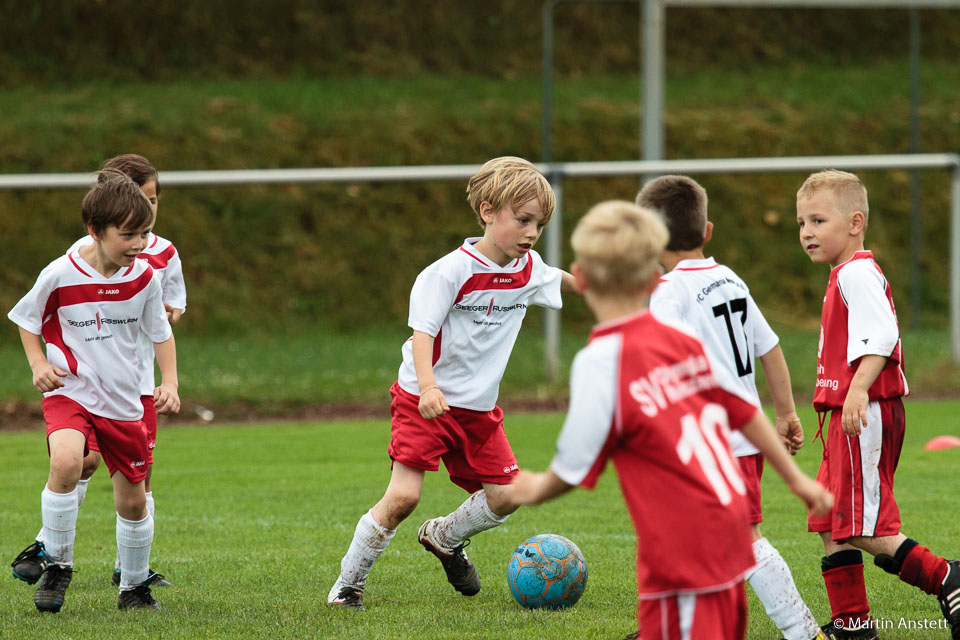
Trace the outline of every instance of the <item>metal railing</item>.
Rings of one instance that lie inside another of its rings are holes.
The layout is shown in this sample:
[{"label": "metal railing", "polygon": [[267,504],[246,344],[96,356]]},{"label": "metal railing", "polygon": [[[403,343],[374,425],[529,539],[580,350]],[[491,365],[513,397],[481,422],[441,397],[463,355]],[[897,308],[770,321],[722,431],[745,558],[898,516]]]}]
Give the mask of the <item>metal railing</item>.
[{"label": "metal railing", "polygon": [[[564,181],[569,178],[695,174],[809,172],[827,168],[854,171],[912,170],[947,170],[951,172],[950,225],[950,329],[952,362],[960,363],[960,155],[953,153],[919,154],[842,156],[820,156],[683,160],[542,163],[537,166],[550,180],[557,194],[557,214],[546,230],[544,255],[547,264],[560,265],[562,260],[562,201]],[[372,167],[206,171],[162,171],[160,177],[164,188],[326,183],[412,182],[466,180],[479,170],[481,164],[398,167]],[[43,190],[88,188],[94,179],[94,173],[70,173],[66,174],[0,174],[0,190]],[[546,310],[544,327],[546,375],[552,379],[557,375],[559,361],[560,316],[558,311]]]}]

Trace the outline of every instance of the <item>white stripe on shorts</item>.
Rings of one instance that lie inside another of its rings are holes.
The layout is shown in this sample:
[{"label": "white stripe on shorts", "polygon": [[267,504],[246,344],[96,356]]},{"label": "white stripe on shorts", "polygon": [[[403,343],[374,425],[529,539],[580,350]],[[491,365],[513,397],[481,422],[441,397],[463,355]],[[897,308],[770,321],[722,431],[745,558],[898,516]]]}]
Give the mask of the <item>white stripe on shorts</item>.
[{"label": "white stripe on shorts", "polygon": [[873,536],[876,528],[880,509],[880,484],[879,465],[882,449],[882,415],[879,401],[870,401],[866,408],[868,428],[863,428],[859,437],[861,455],[860,470],[862,481],[863,503],[862,524],[862,536]]}]

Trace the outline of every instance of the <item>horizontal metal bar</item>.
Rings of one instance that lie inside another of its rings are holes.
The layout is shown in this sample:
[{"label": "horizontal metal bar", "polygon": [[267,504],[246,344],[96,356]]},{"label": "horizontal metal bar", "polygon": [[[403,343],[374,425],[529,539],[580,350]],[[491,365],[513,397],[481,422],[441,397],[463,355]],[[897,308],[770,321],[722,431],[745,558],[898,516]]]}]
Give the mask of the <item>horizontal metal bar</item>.
[{"label": "horizontal metal bar", "polygon": [[787,7],[802,8],[859,8],[920,9],[942,9],[960,8],[960,0],[658,0],[668,7],[720,6],[748,8],[783,8]]},{"label": "horizontal metal bar", "polygon": [[[812,171],[827,167],[839,169],[864,170],[948,169],[960,165],[960,155],[949,153],[846,156],[813,156],[766,158],[740,158],[684,160],[544,163],[536,165],[546,176],[557,173],[569,177],[595,177],[676,173],[727,173]],[[481,165],[436,165],[430,166],[228,170],[220,171],[165,171],[159,173],[163,187],[238,186],[285,184],[465,180],[477,172]],[[95,181],[95,173],[63,173],[59,174],[0,174],[0,190],[86,189]]]}]

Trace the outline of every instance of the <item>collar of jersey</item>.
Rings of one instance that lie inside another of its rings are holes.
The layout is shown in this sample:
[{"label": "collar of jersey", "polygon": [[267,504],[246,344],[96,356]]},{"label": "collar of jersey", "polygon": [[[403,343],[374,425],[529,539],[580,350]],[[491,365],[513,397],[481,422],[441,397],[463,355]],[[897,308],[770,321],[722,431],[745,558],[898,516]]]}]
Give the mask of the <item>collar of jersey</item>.
[{"label": "collar of jersey", "polygon": [[857,250],[848,260],[838,265],[831,270],[831,272],[835,272],[843,267],[848,264],[856,260],[861,259],[872,259],[873,255],[872,250],[864,250]]},{"label": "collar of jersey", "polygon": [[714,257],[708,257],[710,258],[696,259],[689,259],[681,260],[673,270],[699,270],[712,268],[718,265]]},{"label": "collar of jersey", "polygon": [[522,257],[511,261],[508,265],[501,267],[479,252],[473,246],[483,238],[480,237],[467,237],[459,249],[490,270],[512,272],[524,267],[528,258],[529,260],[529,253]]}]

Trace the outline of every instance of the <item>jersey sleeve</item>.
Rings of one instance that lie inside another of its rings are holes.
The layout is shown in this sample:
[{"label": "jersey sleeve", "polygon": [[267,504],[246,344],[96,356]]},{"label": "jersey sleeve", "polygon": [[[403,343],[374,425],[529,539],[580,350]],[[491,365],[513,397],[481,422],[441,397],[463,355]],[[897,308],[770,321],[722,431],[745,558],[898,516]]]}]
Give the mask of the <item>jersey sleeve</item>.
[{"label": "jersey sleeve", "polygon": [[780,343],[777,335],[772,329],[751,295],[747,295],[748,313],[752,318],[754,322],[754,352],[758,357],[765,355]]},{"label": "jersey sleeve", "polygon": [[162,287],[159,274],[154,270],[152,279],[148,287],[148,293],[141,318],[140,325],[142,330],[154,344],[164,342],[171,337],[172,331],[163,306]]},{"label": "jersey sleeve", "polygon": [[663,323],[672,325],[685,324],[686,320],[684,316],[684,306],[680,297],[680,287],[674,282],[662,278],[650,297],[649,307],[656,319]]},{"label": "jersey sleeve", "polygon": [[577,354],[572,365],[570,377],[571,400],[566,420],[557,441],[557,451],[549,468],[568,485],[581,485],[592,488],[609,455],[606,445],[614,423],[617,386],[618,354],[620,350],[620,335],[613,334],[593,341]]},{"label": "jersey sleeve", "polygon": [[42,335],[42,326],[44,318],[44,311],[51,294],[57,286],[55,263],[46,267],[40,274],[36,282],[29,292],[14,306],[8,314],[10,320],[27,331],[36,335]]},{"label": "jersey sleeve", "polygon": [[538,254],[531,252],[530,259],[534,260],[533,265],[534,276],[540,284],[530,300],[531,304],[546,307],[552,309],[562,309],[561,283],[562,279],[562,270],[545,264]]},{"label": "jersey sleeve", "polygon": [[411,329],[436,337],[439,332],[448,313],[455,302],[458,291],[457,284],[443,273],[439,267],[443,262],[439,262],[432,265],[419,274],[411,290],[409,308],[408,325]]},{"label": "jersey sleeve", "polygon": [[848,326],[847,363],[851,364],[864,355],[877,355],[888,357],[894,352],[900,337],[895,314],[886,292],[887,281],[873,266],[870,260],[855,260],[839,271],[837,281],[842,297],[848,308]]},{"label": "jersey sleeve", "polygon": [[179,254],[174,247],[174,253],[170,258],[166,268],[163,272],[162,285],[162,298],[163,302],[181,310],[181,312],[185,312],[186,308],[186,289],[182,269],[182,265]]}]

